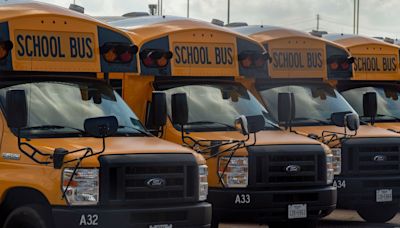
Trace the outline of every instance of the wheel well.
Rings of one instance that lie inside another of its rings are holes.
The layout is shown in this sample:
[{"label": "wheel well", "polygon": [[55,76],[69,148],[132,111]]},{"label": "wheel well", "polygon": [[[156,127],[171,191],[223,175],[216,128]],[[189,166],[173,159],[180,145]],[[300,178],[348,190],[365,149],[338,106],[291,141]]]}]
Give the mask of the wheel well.
[{"label": "wheel well", "polygon": [[47,199],[40,191],[30,188],[20,187],[9,189],[6,193],[6,197],[5,195],[4,200],[0,205],[0,214],[2,215],[0,218],[0,226],[1,228],[3,224],[9,213],[14,209],[21,206],[29,204],[36,204],[45,205],[49,207],[50,209],[50,205]]}]

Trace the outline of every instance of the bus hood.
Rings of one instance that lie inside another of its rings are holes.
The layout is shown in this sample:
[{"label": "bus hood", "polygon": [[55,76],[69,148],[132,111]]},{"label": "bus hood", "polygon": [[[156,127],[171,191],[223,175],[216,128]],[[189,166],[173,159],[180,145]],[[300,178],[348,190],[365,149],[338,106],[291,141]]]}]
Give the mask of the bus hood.
[{"label": "bus hood", "polygon": [[[109,137],[111,138],[106,138],[105,151],[100,155],[89,157],[82,161],[81,166],[90,167],[98,167],[99,165],[98,156],[102,156],[114,154],[126,155],[133,154],[142,154],[157,153],[161,154],[168,153],[183,153],[181,154],[193,153],[199,164],[205,164],[204,160],[201,156],[189,149],[173,143],[154,137]],[[102,139],[83,137],[79,138],[30,139],[29,144],[43,152],[52,154],[56,148],[63,148],[69,151],[81,149],[88,147],[92,148],[94,152],[98,152],[102,150]],[[16,148],[17,142],[14,143],[9,143],[9,148],[4,151],[16,151],[17,153],[21,153],[19,162],[26,163],[33,163],[33,161],[25,155],[20,152]],[[85,151],[66,155],[64,161],[73,160],[78,158],[84,155]],[[51,158],[41,159],[44,157],[37,156],[41,161],[51,161]],[[67,165],[70,166],[74,165],[74,162]],[[24,147],[27,151],[31,151],[28,148]],[[3,156],[0,160],[5,160]]]}]

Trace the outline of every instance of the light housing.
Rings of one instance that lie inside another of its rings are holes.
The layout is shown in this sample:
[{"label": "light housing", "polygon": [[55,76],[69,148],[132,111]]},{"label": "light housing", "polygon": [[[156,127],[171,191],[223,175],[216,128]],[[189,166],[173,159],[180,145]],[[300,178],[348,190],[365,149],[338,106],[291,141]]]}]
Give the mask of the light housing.
[{"label": "light housing", "polygon": [[199,201],[204,201],[207,199],[208,191],[208,169],[207,165],[200,165],[199,168]]},{"label": "light housing", "polygon": [[145,49],[140,52],[140,58],[144,66],[150,68],[162,68],[166,67],[169,63],[171,58],[173,57],[173,53],[171,51],[167,51],[160,49]]},{"label": "light housing", "polygon": [[345,56],[339,55],[335,55],[328,58],[327,62],[330,70],[335,71],[348,71],[350,68],[354,60],[351,58],[346,58]]},{"label": "light housing", "polygon": [[[99,198],[99,169],[95,168],[78,168],[74,176],[73,177],[71,183],[70,180],[74,170],[74,168],[64,168],[62,176],[62,190],[65,191],[66,189],[65,195],[68,204],[73,205],[97,205]],[[66,191],[67,185],[68,189]]]},{"label": "light housing", "polygon": [[332,184],[334,179],[334,174],[333,159],[333,155],[331,154],[326,154],[326,159],[327,175],[327,184]]},{"label": "light housing", "polygon": [[232,188],[246,188],[248,185],[248,158],[246,157],[232,157],[230,160],[230,157],[221,157],[219,158],[218,169],[218,173],[224,185],[224,186]]},{"label": "light housing", "polygon": [[121,64],[129,63],[133,60],[134,56],[137,52],[138,50],[138,46],[127,43],[118,43],[108,42],[110,43],[106,43],[100,47],[100,53],[106,62],[111,63],[123,63]]},{"label": "light housing", "polygon": [[341,148],[331,148],[332,153],[333,157],[333,165],[334,173],[335,175],[339,175],[341,174],[342,160]]},{"label": "light housing", "polygon": [[242,67],[247,69],[250,68],[261,68],[265,66],[269,57],[267,53],[261,53],[254,51],[244,51],[238,55],[238,60],[241,66]]},{"label": "light housing", "polygon": [[0,60],[2,60],[6,58],[9,54],[13,47],[13,43],[11,41],[7,40],[8,41],[0,41]]}]

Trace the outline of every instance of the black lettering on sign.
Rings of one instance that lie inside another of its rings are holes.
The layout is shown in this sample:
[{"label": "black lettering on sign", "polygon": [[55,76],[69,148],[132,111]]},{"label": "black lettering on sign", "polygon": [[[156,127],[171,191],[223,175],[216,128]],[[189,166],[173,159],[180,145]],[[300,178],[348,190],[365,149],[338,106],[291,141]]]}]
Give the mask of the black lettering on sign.
[{"label": "black lettering on sign", "polygon": [[287,51],[283,50],[281,51],[276,51],[272,52],[272,66],[277,69],[288,70],[292,70],[307,69],[305,70],[321,69],[323,66],[323,58],[322,53],[317,51],[313,52],[291,51]]},{"label": "black lettering on sign", "polygon": [[18,57],[22,58],[26,57],[34,59],[35,58],[47,58],[51,60],[62,58],[75,59],[90,59],[94,57],[94,43],[91,37],[80,36],[74,37],[64,37],[60,35],[53,35],[31,34],[24,32],[16,35],[17,50],[16,52]]},{"label": "black lettering on sign", "polygon": [[178,45],[174,45],[174,58],[175,64],[180,65],[230,65],[234,64],[234,52],[233,48],[229,47],[213,46],[214,47],[202,46]]},{"label": "black lettering on sign", "polygon": [[377,55],[379,56],[371,56],[355,57],[354,68],[355,72],[393,72],[397,71],[397,61],[395,56],[391,56],[387,55],[385,56],[381,56]]}]

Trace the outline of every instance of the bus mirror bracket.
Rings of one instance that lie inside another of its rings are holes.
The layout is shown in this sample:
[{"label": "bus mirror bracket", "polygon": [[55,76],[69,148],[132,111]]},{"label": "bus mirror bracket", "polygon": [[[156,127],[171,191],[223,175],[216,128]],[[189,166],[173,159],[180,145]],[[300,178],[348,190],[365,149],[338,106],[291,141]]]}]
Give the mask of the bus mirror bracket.
[{"label": "bus mirror bracket", "polygon": [[377,116],[377,94],[374,92],[368,92],[363,95],[363,109],[364,117],[366,117],[370,118],[370,124],[373,125],[374,125],[376,116]]},{"label": "bus mirror bracket", "polygon": [[[163,137],[162,136],[164,132],[164,126],[166,125],[167,117],[167,106],[166,93],[164,92],[154,91],[152,94],[151,111],[152,109],[151,122],[151,127],[155,127],[154,128],[156,132],[159,137]],[[161,131],[161,136],[160,134]]]},{"label": "bus mirror bracket", "polygon": [[278,96],[278,119],[279,123],[280,123],[284,122],[285,126],[286,131],[289,127],[290,131],[292,131],[292,121],[295,116],[295,103],[294,94],[292,93],[279,93]]}]

